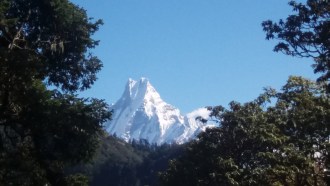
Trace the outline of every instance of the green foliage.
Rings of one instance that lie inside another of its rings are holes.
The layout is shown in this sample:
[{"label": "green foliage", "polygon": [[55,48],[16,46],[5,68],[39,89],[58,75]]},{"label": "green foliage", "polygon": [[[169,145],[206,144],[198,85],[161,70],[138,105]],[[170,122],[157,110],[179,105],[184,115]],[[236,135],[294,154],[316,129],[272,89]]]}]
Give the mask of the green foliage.
[{"label": "green foliage", "polygon": [[133,140],[131,143],[127,143],[122,140],[121,140],[111,136],[102,138],[102,142],[92,162],[75,167],[68,172],[71,173],[82,173],[89,176],[91,186],[120,186],[157,185],[158,181],[158,173],[167,169],[169,160],[178,157],[182,152],[184,146],[176,145],[169,145],[165,144],[161,146],[151,145],[147,143],[144,140],[138,141]]},{"label": "green foliage", "polygon": [[[330,116],[330,98],[325,92],[324,88],[311,81],[298,77],[291,77],[280,93],[269,89],[254,101],[243,104],[231,102],[228,110],[220,106],[213,108],[212,116],[220,122],[220,127],[209,129],[205,132],[200,134],[198,138],[190,144],[181,158],[171,161],[169,169],[161,174],[162,185],[324,185],[324,170],[327,159]],[[271,100],[275,100],[274,104],[267,104]]]},{"label": "green foliage", "polygon": [[323,73],[318,80],[321,81],[328,81],[330,78],[330,31],[330,2],[323,0],[309,0],[304,4],[292,0],[288,3],[292,7],[295,14],[288,16],[286,20],[280,20],[277,24],[269,20],[262,23],[263,28],[266,33],[266,39],[276,39],[281,41],[274,48],[275,51],[280,51],[288,55],[303,57],[309,57],[314,59],[315,63],[313,67],[315,73]]},{"label": "green foliage", "polygon": [[64,90],[73,91],[79,89],[85,89],[90,87],[96,79],[96,73],[101,69],[102,65],[99,59],[98,59],[90,53],[86,54],[89,50],[97,45],[98,41],[91,39],[91,35],[97,30],[102,21],[99,20],[94,23],[88,18],[84,9],[80,8],[66,0],[52,0],[48,1],[38,0],[33,1],[21,0],[13,0],[11,1],[3,1],[0,5],[0,45],[2,66],[10,68],[13,63],[17,65],[23,65],[28,68],[31,64],[25,64],[32,62],[39,67],[32,73],[37,77],[49,83],[60,87]]},{"label": "green foliage", "polygon": [[66,182],[68,183],[68,186],[88,186],[88,179],[85,175],[79,174],[75,174],[77,175],[71,175],[66,178]]},{"label": "green foliage", "polygon": [[304,4],[293,0],[288,3],[293,9],[294,14],[289,16],[286,20],[281,20],[277,23],[266,21],[262,23],[263,28],[266,33],[266,39],[276,39],[280,42],[273,48],[277,52],[281,51],[288,55],[313,58],[315,62],[313,66],[314,72],[323,74],[318,78],[318,84],[300,77],[290,77],[280,93],[270,88],[256,100],[243,104],[231,102],[228,110],[220,106],[212,108],[211,116],[221,124],[218,128],[209,129],[205,132],[199,135],[198,139],[191,143],[183,156],[170,162],[169,169],[161,174],[161,184],[166,185],[325,185],[328,178],[329,172],[324,170],[329,168],[329,147],[330,99],[329,95],[330,65],[330,1],[316,0],[309,0]]},{"label": "green foliage", "polygon": [[[77,98],[73,93],[78,89],[82,90],[90,87],[96,79],[96,74],[102,66],[101,61],[91,54],[86,54],[90,49],[96,46],[98,42],[90,38],[102,21],[91,22],[87,16],[85,10],[74,5],[66,0],[52,0],[48,1],[38,0],[31,1],[23,0],[0,1],[0,135],[0,185],[64,185],[69,184],[65,178],[63,169],[76,163],[90,159],[97,148],[99,134],[102,130],[102,123],[110,117],[107,106],[102,100]],[[61,88],[63,92],[47,89],[47,85],[54,85]]]}]

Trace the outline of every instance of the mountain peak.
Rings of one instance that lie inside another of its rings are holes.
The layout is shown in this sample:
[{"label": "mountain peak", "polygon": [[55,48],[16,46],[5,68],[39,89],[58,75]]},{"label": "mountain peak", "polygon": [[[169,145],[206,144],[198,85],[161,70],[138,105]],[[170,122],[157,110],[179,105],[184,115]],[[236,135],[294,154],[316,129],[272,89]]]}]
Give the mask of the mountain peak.
[{"label": "mountain peak", "polygon": [[127,83],[126,88],[122,97],[122,99],[126,99],[128,98],[131,100],[138,100],[136,99],[142,100],[149,96],[154,97],[160,97],[158,93],[155,89],[151,84],[147,78],[142,77],[141,79],[137,81],[131,78],[129,78]]},{"label": "mountain peak", "polygon": [[115,134],[119,137],[124,139],[127,141],[134,139],[138,140],[141,139],[145,139],[151,143],[155,143],[159,144],[176,142],[177,143],[182,143],[192,138],[198,131],[203,130],[203,126],[198,125],[195,119],[190,119],[181,115],[178,109],[162,100],[159,94],[146,77],[137,81],[130,78],[129,79],[122,97],[110,108],[114,111],[112,121],[108,124],[107,131],[111,134]]},{"label": "mountain peak", "polygon": [[149,78],[141,77],[138,81],[131,78],[129,78],[127,84],[137,84],[135,83],[144,84],[148,84],[149,83],[150,84],[149,80],[147,79]]}]

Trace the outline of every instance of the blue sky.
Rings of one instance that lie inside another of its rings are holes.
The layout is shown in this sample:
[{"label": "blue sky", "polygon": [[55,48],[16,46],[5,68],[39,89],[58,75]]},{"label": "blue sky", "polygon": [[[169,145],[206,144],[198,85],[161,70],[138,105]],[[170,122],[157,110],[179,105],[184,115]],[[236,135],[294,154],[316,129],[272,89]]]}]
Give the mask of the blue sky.
[{"label": "blue sky", "polygon": [[188,113],[200,107],[212,105],[220,105],[227,106],[230,101],[235,100],[241,102],[249,101],[257,97],[262,91],[263,87],[271,86],[278,89],[285,83],[289,75],[300,75],[312,79],[316,79],[311,67],[312,61],[307,59],[289,57],[281,53],[272,52],[276,41],[266,41],[261,25],[262,21],[269,19],[274,20],[285,18],[291,13],[291,9],[285,0],[242,0],[238,1],[226,0],[96,0],[74,0],[73,2],[85,8],[90,17],[103,19],[104,24],[93,37],[101,41],[99,46],[93,51],[104,63],[104,67],[98,76],[98,80],[91,89],[80,94],[83,96],[104,99],[109,103],[113,103],[119,99],[123,91],[128,78],[138,79],[142,77],[147,77],[165,101],[179,108],[182,113]]}]

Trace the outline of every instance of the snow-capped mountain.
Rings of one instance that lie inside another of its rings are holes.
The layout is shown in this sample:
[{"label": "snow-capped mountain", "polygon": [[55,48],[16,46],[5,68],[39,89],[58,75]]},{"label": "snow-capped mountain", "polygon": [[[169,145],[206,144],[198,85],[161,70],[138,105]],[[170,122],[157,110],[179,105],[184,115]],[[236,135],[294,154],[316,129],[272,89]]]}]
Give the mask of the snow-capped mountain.
[{"label": "snow-capped mountain", "polygon": [[138,81],[129,79],[122,97],[110,108],[113,110],[112,120],[107,125],[106,129],[110,134],[114,134],[118,137],[122,138],[127,141],[132,140],[146,139],[150,143],[155,143],[159,144],[166,143],[184,143],[195,137],[198,133],[204,130],[208,126],[194,119],[199,116],[206,119],[210,112],[205,108],[201,108],[183,117],[178,109],[162,100],[159,94],[146,78],[142,78]]}]

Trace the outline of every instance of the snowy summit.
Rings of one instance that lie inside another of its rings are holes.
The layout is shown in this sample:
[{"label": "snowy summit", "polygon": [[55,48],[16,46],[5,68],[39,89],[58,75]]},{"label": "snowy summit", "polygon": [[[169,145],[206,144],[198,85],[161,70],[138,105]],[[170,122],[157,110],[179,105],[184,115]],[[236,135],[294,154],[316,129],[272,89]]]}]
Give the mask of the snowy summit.
[{"label": "snowy summit", "polygon": [[127,141],[135,139],[136,140],[144,139],[151,143],[163,144],[164,143],[178,143],[180,144],[188,141],[195,137],[198,133],[204,130],[208,126],[196,120],[198,116],[207,119],[209,112],[206,108],[201,108],[194,111],[186,116],[181,116],[179,109],[178,109],[162,100],[159,94],[146,78],[142,78],[138,81],[131,79],[128,80],[125,90],[122,96],[111,108],[113,112],[112,120],[108,124],[106,130],[110,133]]}]

